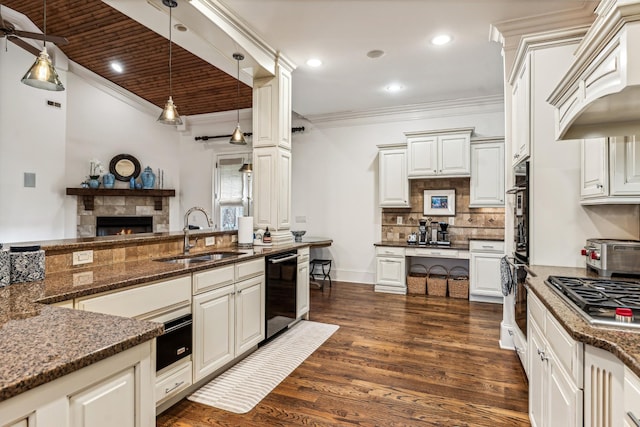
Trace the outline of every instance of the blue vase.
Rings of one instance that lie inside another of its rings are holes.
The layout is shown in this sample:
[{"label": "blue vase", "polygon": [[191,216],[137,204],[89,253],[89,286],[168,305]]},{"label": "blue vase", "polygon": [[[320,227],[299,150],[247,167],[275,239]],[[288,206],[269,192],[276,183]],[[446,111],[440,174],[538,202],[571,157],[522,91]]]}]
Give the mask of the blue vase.
[{"label": "blue vase", "polygon": [[135,179],[136,178],[131,177],[129,183],[130,190],[131,189],[135,189],[136,184]]},{"label": "blue vase", "polygon": [[95,175],[94,176],[90,176],[90,178],[88,182],[89,183],[89,187],[93,189],[97,189],[100,185],[100,181],[98,180],[99,176]]},{"label": "blue vase", "polygon": [[152,169],[148,166],[144,169],[144,170],[140,175],[140,176],[142,183],[142,188],[145,189],[153,189],[155,184],[155,180],[156,178],[154,173]]},{"label": "blue vase", "polygon": [[103,185],[106,188],[113,188],[115,183],[115,177],[112,173],[108,173],[104,175],[102,179]]}]

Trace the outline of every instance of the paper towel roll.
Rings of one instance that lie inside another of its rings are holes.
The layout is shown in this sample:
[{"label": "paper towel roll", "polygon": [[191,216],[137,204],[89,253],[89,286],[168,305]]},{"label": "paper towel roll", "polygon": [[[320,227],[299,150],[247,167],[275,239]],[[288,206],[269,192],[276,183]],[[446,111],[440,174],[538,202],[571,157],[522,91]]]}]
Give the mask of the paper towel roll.
[{"label": "paper towel roll", "polygon": [[253,216],[246,216],[244,217],[238,217],[238,243],[243,245],[248,244],[253,244]]}]

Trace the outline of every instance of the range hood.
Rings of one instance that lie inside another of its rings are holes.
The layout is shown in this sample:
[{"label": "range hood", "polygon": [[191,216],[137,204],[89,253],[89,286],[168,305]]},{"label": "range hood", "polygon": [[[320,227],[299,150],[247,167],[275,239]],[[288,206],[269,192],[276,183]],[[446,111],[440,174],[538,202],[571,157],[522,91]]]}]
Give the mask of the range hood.
[{"label": "range hood", "polygon": [[616,136],[640,135],[640,0],[603,0],[595,11],[597,17],[576,51],[574,63],[547,100],[555,109],[555,130],[557,139],[562,140]]}]

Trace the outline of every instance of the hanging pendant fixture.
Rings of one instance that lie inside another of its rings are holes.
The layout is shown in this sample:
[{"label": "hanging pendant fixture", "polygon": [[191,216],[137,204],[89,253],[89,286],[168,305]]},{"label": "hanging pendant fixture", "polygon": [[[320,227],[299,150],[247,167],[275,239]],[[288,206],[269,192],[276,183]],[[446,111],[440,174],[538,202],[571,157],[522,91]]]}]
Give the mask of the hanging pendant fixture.
[{"label": "hanging pendant fixture", "polygon": [[175,105],[172,98],[172,72],[171,68],[172,52],[172,39],[171,35],[172,13],[172,9],[178,5],[177,1],[173,0],[163,0],[163,4],[169,8],[170,15],[169,26],[169,98],[162,112],[157,121],[164,124],[173,125],[182,125],[183,123]]},{"label": "hanging pendant fixture", "polygon": [[21,82],[29,86],[41,89],[53,91],[61,91],[65,90],[53,65],[47,52],[46,45],[46,0],[44,0],[43,41],[43,49],[38,56],[33,64],[23,77]]},{"label": "hanging pendant fixture", "polygon": [[233,57],[237,62],[237,95],[236,99],[237,119],[237,124],[236,128],[233,133],[229,142],[236,145],[247,145],[244,135],[240,128],[239,117],[239,106],[240,90],[239,67],[240,61],[244,59],[244,55],[240,53],[234,53]]}]

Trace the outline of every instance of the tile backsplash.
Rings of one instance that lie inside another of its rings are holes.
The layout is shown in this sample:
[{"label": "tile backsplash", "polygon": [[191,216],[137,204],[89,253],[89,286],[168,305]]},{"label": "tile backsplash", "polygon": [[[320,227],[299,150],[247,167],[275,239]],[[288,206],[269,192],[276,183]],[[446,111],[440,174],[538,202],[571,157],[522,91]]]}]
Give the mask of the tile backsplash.
[{"label": "tile backsplash", "polygon": [[[382,208],[382,231],[381,236],[383,241],[405,241],[410,233],[418,231],[419,220],[425,218],[428,224],[432,221],[449,223],[449,236],[452,243],[467,243],[469,239],[504,239],[504,207],[480,208],[470,208],[470,178],[440,178],[436,179],[418,179],[410,180],[410,208]],[[443,190],[446,189],[455,189],[456,207],[454,216],[426,216],[423,212],[423,206],[424,190]],[[402,225],[398,224],[398,217],[401,217]]]}]

